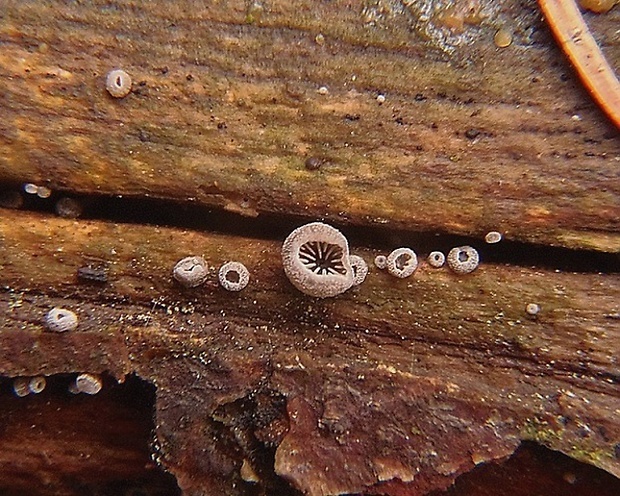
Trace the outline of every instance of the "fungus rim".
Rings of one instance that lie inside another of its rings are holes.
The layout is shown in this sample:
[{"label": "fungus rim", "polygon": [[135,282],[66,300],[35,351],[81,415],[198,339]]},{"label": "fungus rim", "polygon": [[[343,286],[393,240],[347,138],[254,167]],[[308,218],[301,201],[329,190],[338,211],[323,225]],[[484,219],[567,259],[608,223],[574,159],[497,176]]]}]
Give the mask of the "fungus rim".
[{"label": "fungus rim", "polygon": [[369,269],[367,263],[361,256],[353,254],[349,256],[349,261],[354,273],[354,278],[353,285],[358,286],[362,284],[366,278],[368,274]]},{"label": "fungus rim", "polygon": [[130,75],[122,69],[114,69],[109,71],[106,77],[106,89],[110,95],[116,98],[122,98],[128,95],[132,89],[132,80]]},{"label": "fungus rim", "polygon": [[[480,261],[478,251],[474,248],[468,245],[462,245],[464,246],[455,247],[450,250],[446,258],[447,263],[451,270],[457,274],[465,274],[473,272],[478,266]],[[464,255],[468,258],[465,260],[461,260],[461,255]]]},{"label": "fungus rim", "polygon": [[[223,264],[218,271],[218,278],[221,286],[228,291],[235,292],[241,291],[248,285],[250,277],[250,273],[244,264],[234,261],[230,261]],[[238,276],[238,281],[230,281],[227,276],[231,272],[235,272]]]},{"label": "fungus rim", "polygon": [[55,307],[48,311],[45,317],[45,324],[47,329],[53,332],[64,332],[76,330],[78,323],[78,316],[72,311],[59,307]]},{"label": "fungus rim", "polygon": [[[418,266],[418,261],[416,253],[410,248],[402,247],[394,250],[386,257],[386,267],[388,272],[393,276],[402,279],[409,277],[415,272]],[[399,260],[404,256],[408,257],[407,261],[403,263],[401,268]]]}]

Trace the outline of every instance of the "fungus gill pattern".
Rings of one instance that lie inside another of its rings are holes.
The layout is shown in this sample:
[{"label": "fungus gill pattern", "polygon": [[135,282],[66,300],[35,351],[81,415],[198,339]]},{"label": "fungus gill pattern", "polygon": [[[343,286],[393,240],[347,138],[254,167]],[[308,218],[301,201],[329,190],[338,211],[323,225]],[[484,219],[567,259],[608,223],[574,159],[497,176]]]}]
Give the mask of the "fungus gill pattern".
[{"label": "fungus gill pattern", "polygon": [[223,264],[220,268],[218,274],[219,282],[224,289],[235,292],[240,291],[246,287],[249,282],[250,275],[248,269],[242,263],[233,261]]},{"label": "fungus gill pattern", "polygon": [[194,288],[204,283],[208,275],[208,266],[204,258],[197,256],[190,256],[182,259],[173,267],[173,277],[182,285],[188,288]]},{"label": "fungus gill pattern", "polygon": [[48,312],[45,318],[46,327],[51,331],[56,332],[63,332],[75,330],[78,324],[78,319],[76,314],[72,311],[61,308],[55,307]]},{"label": "fungus gill pattern", "polygon": [[413,274],[417,268],[418,262],[415,252],[409,248],[402,247],[396,249],[389,254],[386,260],[386,266],[389,273],[394,276],[400,278],[406,278]]},{"label": "fungus gill pattern", "polygon": [[448,265],[452,271],[458,274],[464,274],[469,273],[476,269],[479,263],[479,254],[472,246],[461,246],[460,247],[456,247],[450,250],[447,257],[447,261]]},{"label": "fungus gill pattern", "polygon": [[342,293],[351,287],[354,281],[354,274],[350,261],[348,243],[343,234],[333,227],[323,223],[315,222],[297,228],[287,237],[282,246],[282,260],[285,273],[293,285],[299,290],[309,295],[322,298],[335,296]]}]

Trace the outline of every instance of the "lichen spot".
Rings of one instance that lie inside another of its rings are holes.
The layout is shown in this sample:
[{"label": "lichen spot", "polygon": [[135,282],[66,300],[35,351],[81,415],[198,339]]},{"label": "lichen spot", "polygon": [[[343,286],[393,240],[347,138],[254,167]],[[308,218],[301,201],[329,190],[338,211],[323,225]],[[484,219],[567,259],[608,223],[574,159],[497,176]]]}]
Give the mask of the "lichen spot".
[{"label": "lichen spot", "polygon": [[427,260],[428,264],[432,267],[437,268],[439,268],[443,266],[445,262],[445,258],[444,254],[440,251],[433,251],[428,255]]},{"label": "lichen spot", "polygon": [[418,262],[415,252],[409,248],[402,247],[396,249],[389,254],[386,260],[386,266],[389,273],[394,276],[400,278],[406,278],[413,274],[417,268]]},{"label": "lichen spot", "polygon": [[460,247],[456,247],[450,250],[446,259],[449,267],[454,272],[458,274],[463,274],[470,273],[478,267],[479,261],[479,254],[472,246],[461,246]]},{"label": "lichen spot", "polygon": [[492,244],[499,243],[502,239],[502,235],[500,232],[496,231],[489,231],[485,236],[485,242],[488,244]]},{"label": "lichen spot", "polygon": [[218,274],[218,278],[221,286],[226,290],[235,292],[240,291],[248,285],[250,277],[249,271],[242,263],[233,261],[223,264],[220,268]]},{"label": "lichen spot", "polygon": [[368,272],[368,266],[364,259],[357,255],[350,255],[349,259],[354,275],[354,280],[353,284],[358,285],[362,284],[367,276]]},{"label": "lichen spot", "polygon": [[194,288],[204,283],[208,275],[208,266],[204,258],[197,256],[190,256],[182,259],[173,267],[173,275],[174,279],[187,288]]},{"label": "lichen spot", "polygon": [[50,310],[46,315],[45,322],[47,329],[53,332],[64,332],[76,330],[78,323],[78,319],[76,314],[72,311],[57,307]]},{"label": "lichen spot", "polygon": [[131,92],[132,80],[128,73],[120,69],[116,69],[108,72],[106,79],[106,88],[110,95],[116,98],[122,98],[126,96]]}]

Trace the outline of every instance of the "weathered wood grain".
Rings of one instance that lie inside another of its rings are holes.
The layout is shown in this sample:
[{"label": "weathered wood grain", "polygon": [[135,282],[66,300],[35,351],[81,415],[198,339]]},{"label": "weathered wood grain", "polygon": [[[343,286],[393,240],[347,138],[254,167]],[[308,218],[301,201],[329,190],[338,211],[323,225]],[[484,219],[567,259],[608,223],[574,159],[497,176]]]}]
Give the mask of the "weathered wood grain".
[{"label": "weathered wood grain", "polygon": [[[378,223],[400,229],[465,234],[480,237],[491,228],[503,231],[508,239],[613,252],[619,251],[619,137],[579,85],[541,21],[535,2],[471,1],[461,8],[441,9],[424,21],[430,2],[329,2],[274,0],[267,2],[141,2],[5,2],[0,27],[0,89],[3,118],[0,127],[0,181],[12,183],[35,182],[59,190],[91,194],[159,197],[214,206],[252,216],[276,212],[362,225]],[[618,66],[620,51],[615,31],[620,14],[615,8],[607,14],[588,18],[612,65]],[[103,86],[106,72],[121,66],[134,78],[134,91],[121,101],[110,97]],[[501,50],[492,45],[493,33],[503,25],[513,32],[513,45]],[[319,171],[307,171],[303,164],[309,156],[325,161]],[[323,85],[330,91],[323,96],[316,91]],[[386,95],[385,104],[375,101],[378,94]]]},{"label": "weathered wood grain", "polygon": [[[249,487],[240,474],[242,464],[251,465],[264,491],[282,487],[282,478],[307,494],[422,492],[448,486],[457,475],[482,462],[506,457],[525,439],[534,440],[618,475],[620,437],[618,383],[620,277],[616,275],[564,273],[533,268],[485,264],[467,277],[422,266],[411,280],[397,281],[375,268],[362,286],[328,302],[299,295],[282,274],[278,243],[161,227],[59,219],[40,214],[15,211],[0,220],[1,270],[5,290],[0,298],[0,371],[8,376],[108,370],[115,375],[132,372],[157,386],[156,419],[160,461],[174,473],[185,494],[245,494]],[[237,295],[217,287],[214,271],[204,287],[191,291],[174,284],[170,271],[177,259],[189,254],[201,254],[215,266],[231,258],[244,262],[253,273],[250,286]],[[47,309],[61,303],[81,315],[80,329],[71,335],[44,333],[41,320]],[[107,269],[109,283],[94,285],[77,282],[76,269],[93,261]],[[524,312],[526,302],[537,302],[543,309],[535,319]],[[351,248],[370,261],[375,252]],[[47,361],[32,352],[44,344]]]}]

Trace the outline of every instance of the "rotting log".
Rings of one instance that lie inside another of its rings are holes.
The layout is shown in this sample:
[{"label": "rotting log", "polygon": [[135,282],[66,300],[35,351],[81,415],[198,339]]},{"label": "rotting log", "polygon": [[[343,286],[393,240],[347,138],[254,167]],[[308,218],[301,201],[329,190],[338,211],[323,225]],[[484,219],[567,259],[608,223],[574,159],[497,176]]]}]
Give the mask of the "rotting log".
[{"label": "rotting log", "polygon": [[[156,385],[156,427],[160,460],[174,473],[185,494],[243,494],[247,489],[239,468],[250,465],[266,492],[286,480],[305,493],[317,495],[347,493],[414,494],[448,486],[456,476],[481,463],[510,455],[523,440],[534,440],[619,476],[620,429],[618,375],[620,275],[568,273],[532,268],[485,264],[468,276],[460,277],[422,265],[412,280],[395,281],[384,272],[372,271],[363,285],[327,302],[297,295],[281,270],[279,243],[161,227],[66,220],[17,210],[0,221],[3,284],[0,340],[4,375],[17,376],[89,370],[121,377],[131,372]],[[199,290],[187,290],[173,283],[171,268],[182,253],[199,253],[216,266],[233,255],[252,269],[252,284],[238,295],[217,287],[215,273]],[[46,333],[41,322],[46,310],[56,304],[76,310],[81,319],[79,331],[60,335]],[[76,270],[94,260],[105,265],[109,282],[105,286],[77,283]],[[542,310],[535,318],[524,311],[527,302],[538,302]],[[353,251],[371,260],[375,252],[353,247]]]},{"label": "rotting log", "polygon": [[[0,32],[0,91],[2,98],[0,181],[31,182],[74,193],[157,197],[224,208],[252,216],[274,212],[362,225],[377,223],[395,228],[480,236],[496,228],[513,240],[617,252],[620,213],[617,134],[582,89],[545,28],[535,2],[472,1],[463,9],[440,9],[430,18],[421,6],[433,2],[329,2],[273,0],[266,4],[238,1],[197,6],[192,2],[120,2],[105,4],[6,2]],[[613,66],[620,66],[619,42],[615,32],[620,16],[615,8],[607,14],[587,18]],[[119,66],[134,78],[134,92],[120,101],[105,93],[105,74]],[[513,31],[513,44],[500,51],[491,41],[499,26]],[[320,171],[305,171],[304,161],[313,156],[325,163]],[[383,105],[375,101],[378,93],[386,96]],[[323,85],[329,94],[316,92]]]},{"label": "rotting log", "polygon": [[[52,188],[54,197],[77,194],[97,219],[68,221],[43,213],[0,210],[0,373],[9,377],[87,372],[108,374],[107,384],[132,374],[156,386],[154,457],[175,476],[185,494],[418,494],[443,488],[476,465],[510,456],[523,440],[532,440],[620,476],[619,318],[620,282],[615,255],[620,251],[619,148],[617,133],[580,87],[542,22],[535,2],[474,1],[424,17],[431,2],[210,2],[197,7],[193,2],[4,2],[0,19],[0,187],[11,190],[29,182]],[[424,251],[436,242],[479,242],[489,229],[501,230],[507,240],[524,242],[487,249],[490,259],[466,278],[422,265],[411,280],[399,281],[373,270],[365,284],[333,300],[318,301],[297,293],[283,276],[279,257],[281,230],[302,219],[330,219],[349,233],[353,250],[369,261],[379,250],[406,240]],[[204,254],[213,269],[205,287],[192,291],[175,285],[170,274],[174,262],[188,254]],[[617,10],[586,19],[613,66],[620,66]],[[237,295],[216,286],[215,267],[232,257],[249,265],[252,285]],[[81,318],[78,332],[60,335],[43,332],[42,317],[54,304],[73,308]],[[103,88],[107,71],[120,66],[135,78],[132,94],[113,100]],[[187,229],[152,225],[161,206],[170,213],[167,224],[185,226],[184,211],[215,212]],[[491,43],[499,26],[513,31],[513,45],[500,50]],[[122,452],[116,463],[140,478],[137,454]],[[77,280],[80,266],[105,272],[107,283]],[[113,217],[101,205],[117,196],[122,215]],[[28,207],[50,211],[50,201],[27,198]],[[551,262],[529,261],[533,242]],[[106,425],[105,433],[125,435],[132,427]],[[530,301],[543,309],[535,318],[524,311]],[[307,158],[318,159],[319,170],[305,168]],[[255,220],[256,226],[233,218],[230,212]],[[591,260],[581,265],[566,261],[570,256]],[[102,419],[119,414],[102,406]],[[23,444],[24,460],[34,454]],[[49,466],[36,475],[44,482]],[[526,258],[508,252],[523,248]]]}]

